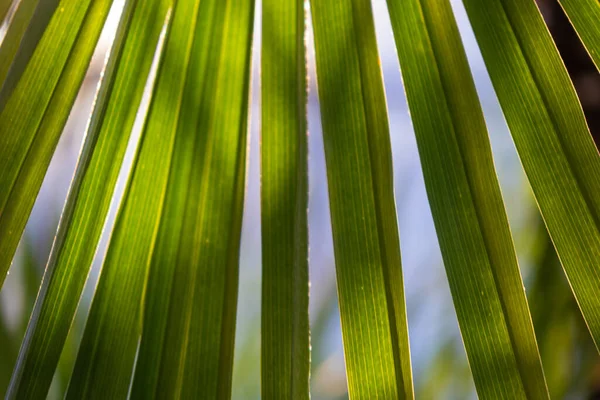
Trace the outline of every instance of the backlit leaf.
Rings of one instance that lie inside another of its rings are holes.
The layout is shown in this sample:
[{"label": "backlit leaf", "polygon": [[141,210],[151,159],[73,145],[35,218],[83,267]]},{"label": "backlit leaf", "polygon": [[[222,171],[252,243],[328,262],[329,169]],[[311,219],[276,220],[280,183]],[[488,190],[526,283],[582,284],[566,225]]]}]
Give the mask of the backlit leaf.
[{"label": "backlit leaf", "polygon": [[307,210],[308,200],[306,94],[306,77],[304,35],[304,2],[300,0],[263,0],[261,74],[261,204],[262,226],[262,328],[261,339],[262,399],[308,399],[310,363],[308,305],[308,243]]},{"label": "backlit leaf", "polygon": [[413,398],[407,323],[393,187],[391,151],[386,105],[378,57],[371,4],[369,0],[313,0],[311,5],[314,28],[317,72],[328,180],[337,282],[349,393],[351,398]]},{"label": "backlit leaf", "polygon": [[171,0],[146,2],[148,1],[130,0],[123,12],[122,20],[94,109],[77,169],[38,297],[20,353],[9,395],[18,398],[43,398],[47,393],[79,301],[93,259],[110,203],[129,137],[140,102],[153,56],[147,49],[155,47]]},{"label": "backlit leaf", "polygon": [[534,0],[463,0],[502,109],[543,218],[582,312],[597,347],[600,343],[600,271],[598,262],[600,255],[600,156],[591,136],[574,88],[536,5]]},{"label": "backlit leaf", "polygon": [[479,398],[511,398],[548,399],[548,393],[511,235],[494,167],[486,126],[449,1],[445,0],[388,0],[389,8],[408,102],[415,131],[429,201],[462,335]]}]

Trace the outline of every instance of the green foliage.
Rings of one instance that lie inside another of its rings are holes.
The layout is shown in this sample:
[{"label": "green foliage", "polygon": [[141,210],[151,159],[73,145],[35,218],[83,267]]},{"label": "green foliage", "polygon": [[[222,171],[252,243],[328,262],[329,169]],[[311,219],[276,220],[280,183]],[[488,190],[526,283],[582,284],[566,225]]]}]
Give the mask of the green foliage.
[{"label": "green foliage", "polygon": [[598,29],[598,21],[600,21],[600,3],[596,0],[560,0],[560,3],[572,23],[595,64],[600,71],[600,29]]},{"label": "green foliage", "polygon": [[[261,29],[261,208],[262,258],[261,388],[264,399],[309,399],[310,365],[308,246],[308,176],[306,28],[304,0],[262,0],[262,27],[254,27],[255,0],[127,0],[94,104],[78,165],[21,349],[2,358],[16,361],[6,398],[35,399],[46,397],[66,343],[102,232],[136,118],[144,122],[67,390],[68,399],[231,398],[241,229],[245,187],[252,44],[255,30]],[[478,396],[483,399],[544,399],[550,395],[563,397],[573,372],[564,368],[565,352],[594,346],[576,334],[578,305],[597,349],[600,339],[600,158],[571,82],[534,0],[463,0],[477,41],[556,253],[545,236],[536,280],[530,292],[532,313],[528,305],[481,109],[449,0],[387,0],[389,12],[430,205],[467,356]],[[311,6],[340,311],[349,396],[354,399],[412,399],[414,395],[399,236],[394,197],[390,128],[370,0],[311,0]],[[75,100],[113,1],[109,0],[21,0],[0,47],[0,287],[5,278],[45,174]],[[595,0],[559,0],[598,67],[600,3]],[[430,373],[441,377],[426,392],[435,397],[463,368],[451,360],[456,349],[446,342]],[[35,292],[37,275],[27,268],[26,292]],[[4,343],[15,339],[0,319],[0,335]],[[561,262],[576,301],[558,275]],[[0,21],[6,16],[11,2],[0,0]],[[590,366],[598,356],[588,351],[581,365]],[[314,323],[317,331],[323,330],[325,313]],[[139,108],[146,92],[150,108]]]},{"label": "green foliage", "polygon": [[[0,92],[0,235],[0,286],[3,282],[41,183],[86,71],[94,49],[112,2],[108,0],[91,1],[62,0],[58,5],[23,71],[7,75]],[[24,35],[22,43],[23,50],[32,45],[28,41],[37,42],[35,35]],[[16,58],[14,64],[16,68],[24,66]],[[31,26],[40,26],[34,17]]]},{"label": "green foliage", "polygon": [[591,136],[575,91],[534,0],[495,0],[484,3],[476,0],[465,0],[465,6],[468,14],[522,163],[550,235],[596,345],[600,344],[600,298],[597,294],[600,286],[600,272],[598,265],[600,254],[600,156]]},{"label": "green foliage", "polygon": [[131,131],[144,88],[145,80],[136,78],[148,75],[153,54],[145,49],[155,47],[170,1],[143,3],[138,5],[138,0],[128,2],[105,75],[101,91],[97,99],[83,150],[54,246],[36,304],[20,354],[13,378],[10,394],[20,398],[40,398],[47,392],[82,292],[97,245],[108,209],[129,136],[122,133]]},{"label": "green foliage", "polygon": [[402,279],[399,243],[393,192],[390,139],[385,98],[379,66],[373,19],[370,2],[363,0],[348,0],[336,2],[316,0],[311,3],[315,35],[315,47],[331,213],[339,299],[349,392],[353,398],[368,398],[372,396],[391,399],[413,397],[406,312]]},{"label": "green foliage", "polygon": [[388,0],[405,88],[415,130],[429,200],[465,346],[479,396],[483,398],[516,398],[547,399],[548,395],[513,243],[495,171],[486,127],[449,2],[433,0],[414,0],[406,1]]},{"label": "green foliage", "polygon": [[[254,2],[250,0],[179,1],[174,15],[173,30],[170,34],[160,78],[164,77],[165,89],[173,90],[173,78],[178,79],[176,102],[168,101],[160,108],[167,116],[156,115],[156,134],[166,131],[159,124],[169,121],[176,137],[170,168],[165,200],[150,265],[150,273],[145,294],[144,327],[132,391],[132,398],[195,398],[199,392],[208,398],[225,398],[230,397],[238,281],[238,265],[246,158],[246,136]],[[175,54],[185,55],[185,59],[177,60]],[[155,98],[165,98],[156,92]]]},{"label": "green foliage", "polygon": [[263,279],[262,284],[261,375],[262,397],[266,399],[279,399],[283,398],[308,399],[310,364],[308,302],[308,234],[307,219],[308,187],[306,102],[307,98],[304,36],[305,20],[302,0],[264,0],[262,12],[262,61],[261,102],[262,109],[261,132],[261,200]]}]

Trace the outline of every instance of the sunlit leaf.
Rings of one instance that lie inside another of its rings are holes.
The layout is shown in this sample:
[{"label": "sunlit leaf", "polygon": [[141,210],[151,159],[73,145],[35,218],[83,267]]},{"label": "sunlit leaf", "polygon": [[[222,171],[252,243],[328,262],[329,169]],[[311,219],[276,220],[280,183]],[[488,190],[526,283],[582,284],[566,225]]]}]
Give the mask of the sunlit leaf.
[{"label": "sunlit leaf", "polygon": [[141,332],[142,298],[148,272],[148,265],[156,239],[156,234],[164,201],[174,145],[181,94],[185,83],[181,69],[186,67],[193,35],[189,32],[192,21],[188,16],[195,10],[190,2],[179,1],[171,18],[166,40],[163,59],[159,68],[146,121],[129,180],[115,224],[90,311],[67,393],[67,398],[125,398],[129,389],[135,357]]},{"label": "sunlit leaf", "polygon": [[49,23],[58,5],[60,0],[19,0],[16,10],[9,22],[8,28],[0,48],[0,109],[4,105],[6,100],[14,89],[24,71]]},{"label": "sunlit leaf", "polygon": [[33,314],[20,353],[9,395],[19,398],[38,398],[46,396],[79,301],[99,239],[128,141],[144,88],[154,53],[146,50],[155,46],[171,0],[149,2],[130,0],[124,9],[121,23],[95,106],[76,174],[70,192]]},{"label": "sunlit leaf", "polygon": [[600,345],[600,271],[598,262],[600,255],[600,159],[572,84],[536,5],[534,0],[464,0],[468,15],[523,166],[552,240],[596,345]]},{"label": "sunlit leaf", "polygon": [[[65,388],[67,399],[226,399],[245,390],[232,389],[241,228],[244,202],[255,0],[125,0],[120,25],[101,79],[77,168],[33,312],[8,325],[0,320],[0,335],[6,343],[19,340],[25,323],[29,322],[6,399],[52,398]],[[261,356],[258,360],[257,335],[246,335],[237,368],[261,367],[261,395],[266,399],[309,399],[310,343],[308,305],[308,128],[305,6],[312,15],[341,324],[349,398],[410,399],[414,398],[393,176],[389,122],[370,0],[262,0],[260,113],[261,135],[262,310],[261,315]],[[461,7],[455,0],[387,0],[391,21],[430,206],[477,395],[483,399],[548,399],[549,395],[497,177],[484,119],[450,4]],[[534,0],[462,0],[538,204],[557,254],[551,264],[561,263],[597,348],[600,343],[600,160],[572,84]],[[78,112],[74,104],[113,0],[0,0],[0,283],[1,287],[69,114]],[[528,274],[535,321],[553,396],[573,396],[599,359],[585,330],[573,323],[577,309],[557,288],[556,276],[537,269]],[[427,396],[471,396],[471,383],[460,345],[451,337],[441,338],[438,354],[418,355],[418,387]],[[600,60],[600,3],[596,0],[559,0],[597,67]],[[111,204],[121,200],[85,328],[82,317],[88,306],[77,309]],[[12,314],[23,294],[35,291],[38,281],[28,266],[19,299],[2,300]],[[334,305],[326,304],[316,314],[312,325],[321,336]],[[0,370],[12,368],[16,347],[3,343]],[[119,173],[130,172],[123,199],[115,188]],[[329,359],[319,367],[319,386],[327,384]],[[324,356],[330,343],[321,338],[315,348]],[[128,147],[137,150],[132,160],[125,156]],[[74,358],[81,328],[84,336]],[[258,380],[245,396],[258,390]]]},{"label": "sunlit leaf", "polygon": [[306,76],[304,41],[304,5],[302,0],[264,0],[262,9],[261,102],[262,109],[261,130],[261,194],[263,279],[262,284],[261,378],[262,399],[308,399],[310,363],[308,307],[308,238],[307,219],[308,185],[307,167]]},{"label": "sunlit leaf", "polygon": [[132,390],[133,398],[195,398],[200,394],[206,398],[230,398],[237,300],[239,252],[245,179],[250,63],[254,13],[254,0],[201,0],[186,14],[195,20],[195,27],[189,30],[194,36],[181,105],[170,178],[147,286],[143,333]]},{"label": "sunlit leaf", "polygon": [[[142,326],[142,298],[144,291],[147,304],[143,318],[151,321],[162,316],[152,308],[158,299],[168,311],[168,322],[162,332],[158,323],[143,322],[150,329],[143,334],[132,391],[132,397],[153,398],[190,397],[192,393],[230,393],[237,283],[237,272],[244,180],[249,60],[253,15],[253,3],[180,1],[176,5],[142,140],[122,206],[117,219],[67,395],[68,398],[119,398],[127,395]],[[180,182],[188,187],[186,207],[177,222],[183,229],[180,246],[167,247],[178,259],[178,273],[170,280],[155,280],[156,273],[164,273],[163,242],[179,232],[165,229],[172,223],[170,216],[181,190]],[[163,355],[161,362],[147,364],[146,359]],[[186,177],[185,167],[189,172],[189,180],[174,179],[178,173]],[[166,338],[163,348],[152,340]],[[211,73],[198,67],[204,60]],[[160,368],[157,376],[145,368]],[[182,160],[190,162],[178,169]],[[155,297],[166,291],[167,297]],[[205,46],[209,38],[213,45]]]},{"label": "sunlit leaf", "polygon": [[112,2],[108,0],[64,0],[59,3],[60,10],[54,13],[43,35],[13,90],[3,97],[11,78],[9,75],[0,95],[0,285],[2,284],[47,168],[84,76]]},{"label": "sunlit leaf", "polygon": [[408,102],[415,131],[429,201],[463,339],[477,389],[480,398],[513,398],[548,399],[548,393],[510,231],[495,171],[486,126],[449,1],[443,0],[389,0],[388,3]]},{"label": "sunlit leaf", "polygon": [[394,198],[389,131],[385,98],[380,70],[370,0],[314,0],[311,4],[314,27],[316,60],[328,181],[342,331],[349,390],[349,395],[354,398],[413,398],[407,323],[401,268],[399,243]]},{"label": "sunlit leaf", "polygon": [[596,0],[558,0],[563,8],[578,34],[599,71],[600,69],[600,1]]}]

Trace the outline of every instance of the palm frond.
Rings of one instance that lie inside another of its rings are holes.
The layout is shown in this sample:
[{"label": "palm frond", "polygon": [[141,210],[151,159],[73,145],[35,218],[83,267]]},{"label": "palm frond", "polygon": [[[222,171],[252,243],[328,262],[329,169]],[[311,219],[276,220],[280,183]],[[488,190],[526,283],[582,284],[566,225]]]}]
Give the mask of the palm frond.
[{"label": "palm frond", "polygon": [[[76,170],[33,311],[18,356],[10,350],[0,364],[2,370],[17,357],[6,399],[37,399],[46,397],[74,320],[112,202],[120,199],[115,187],[121,170],[129,174],[67,390],[67,399],[231,398],[242,216],[244,206],[253,36],[262,32],[260,105],[261,227],[262,243],[261,388],[264,399],[310,398],[308,174],[307,52],[308,8],[312,17],[342,335],[350,398],[414,399],[407,315],[394,190],[390,129],[371,0],[261,0],[262,27],[254,27],[255,0],[125,0],[117,33],[99,85]],[[462,0],[551,241],[545,238],[546,251],[530,293],[533,311],[531,315],[499,185],[484,117],[449,0],[386,0],[430,206],[466,353],[478,396],[483,399],[548,399],[550,395],[565,396],[569,386],[560,379],[576,379],[561,368],[561,353],[592,347],[572,329],[576,309],[555,271],[543,269],[562,265],[596,347],[600,342],[600,157],[571,81],[534,0]],[[5,29],[0,49],[0,285],[1,288],[111,8],[112,0],[21,0],[16,2],[0,0],[0,21]],[[600,62],[600,4],[595,0],[559,0],[597,67]],[[455,373],[457,346],[445,339],[426,374],[445,369],[427,394],[440,396],[455,375],[468,373],[466,363]],[[330,307],[322,307],[314,331],[323,332]],[[15,338],[1,320],[0,333],[7,343]],[[126,149],[137,144],[130,172]],[[544,305],[545,290],[555,290],[558,297]],[[587,355],[579,365],[589,368],[594,358]],[[548,355],[556,344],[562,351],[555,358]],[[542,351],[540,358],[532,316]],[[29,273],[25,291],[32,291]]]}]

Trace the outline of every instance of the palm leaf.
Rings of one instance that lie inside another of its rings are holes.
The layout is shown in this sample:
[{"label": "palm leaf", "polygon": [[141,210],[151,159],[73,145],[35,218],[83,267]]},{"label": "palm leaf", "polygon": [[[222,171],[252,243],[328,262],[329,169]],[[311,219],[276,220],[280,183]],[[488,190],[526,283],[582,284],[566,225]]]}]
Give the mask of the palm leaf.
[{"label": "palm leaf", "polygon": [[152,96],[152,100],[131,174],[117,218],[90,312],[66,398],[124,398],[128,392],[141,329],[142,299],[148,273],[148,268],[164,203],[176,134],[182,95],[185,85],[185,73],[181,74],[181,69],[187,67],[193,36],[193,19],[187,18],[198,9],[194,1],[179,1],[175,7],[167,35],[164,52],[164,58],[160,66]]},{"label": "palm leaf", "polygon": [[414,0],[406,1],[388,0],[389,7],[404,83],[415,131],[429,200],[464,342],[477,389],[480,398],[513,398],[548,399],[548,393],[510,231],[495,171],[486,127],[449,2],[436,0]]},{"label": "palm leaf", "polygon": [[79,160],[77,174],[73,182],[37,301],[21,350],[8,395],[20,398],[42,398],[47,392],[78,304],[100,236],[129,137],[125,132],[131,132],[146,80],[138,78],[147,76],[152,62],[152,53],[147,51],[147,47],[155,47],[170,1],[166,0],[161,2],[148,2],[128,1],[103,80],[102,88],[95,105],[83,150]]},{"label": "palm leaf", "polygon": [[[3,105],[7,96],[14,88],[24,70],[49,22],[58,3],[58,0],[46,1],[41,3],[37,0],[21,0],[18,4],[1,44],[0,49],[0,86],[2,89],[0,92],[0,105]],[[18,60],[12,69],[12,73],[7,82],[7,76],[12,65],[16,58]],[[12,1],[8,1],[9,5]]]},{"label": "palm leaf", "polygon": [[317,71],[327,169],[338,290],[349,392],[352,398],[413,398],[407,323],[393,191],[390,141],[385,99],[380,71],[370,1],[350,0],[340,1],[316,0],[312,3]]},{"label": "palm leaf", "polygon": [[600,298],[597,294],[600,283],[598,264],[600,255],[600,157],[590,134],[582,111],[569,77],[533,0],[494,0],[483,3],[475,0],[465,0],[465,6],[521,160],[552,240],[596,345],[600,344]]},{"label": "palm leaf", "polygon": [[[242,214],[244,197],[254,0],[127,0],[106,69],[100,84],[80,158],[42,284],[10,384],[7,399],[47,397],[101,235],[128,145],[138,144],[67,391],[67,398],[231,398]],[[549,396],[495,169],[485,124],[449,0],[387,0],[429,200],[478,397],[545,399]],[[343,340],[350,398],[414,398],[393,179],[388,117],[370,0],[311,0],[317,67]],[[600,160],[573,87],[534,0],[463,0],[515,143],[553,243],[594,340],[600,344],[600,272]],[[261,116],[262,326],[262,397],[309,399],[310,350],[308,308],[308,158],[304,0],[262,0]],[[0,287],[4,278],[89,63],[113,0],[22,0],[15,4],[0,50]],[[559,0],[598,67],[598,3],[594,0]],[[563,329],[547,334],[556,319],[537,308],[545,361],[549,344],[558,336],[565,349],[574,337]],[[454,349],[447,344],[439,365],[451,366]],[[139,143],[130,139],[135,120],[144,122]],[[538,306],[545,281],[540,280],[532,298]],[[12,2],[0,0],[0,20],[4,19]],[[552,359],[549,377],[563,374]],[[145,89],[150,109],[140,106]]]},{"label": "palm leaf", "polygon": [[563,8],[578,34],[596,66],[600,71],[600,29],[598,29],[598,21],[600,21],[600,2],[596,0],[560,0],[559,3]]},{"label": "palm leaf", "polygon": [[187,14],[195,19],[190,55],[182,99],[170,177],[154,253],[152,257],[145,302],[144,327],[132,390],[132,398],[149,398],[194,397],[196,392],[213,399],[230,397],[237,296],[238,263],[245,170],[246,138],[251,43],[254,6],[253,1],[199,1]]},{"label": "palm leaf", "polygon": [[308,185],[307,166],[306,87],[304,32],[304,13],[303,0],[265,0],[263,4],[261,90],[262,119],[261,126],[261,201],[263,276],[262,287],[262,330],[261,339],[262,397],[266,399],[308,399],[310,362],[308,308],[308,234],[307,221]]},{"label": "palm leaf", "polygon": [[[197,84],[186,105],[199,111],[184,114],[180,146],[174,156],[187,158],[190,180],[173,182],[188,186],[181,224],[179,248],[170,287],[148,293],[145,321],[155,321],[163,315],[161,306],[154,308],[160,301],[169,307],[164,324],[146,324],[148,331],[159,329],[164,342],[153,342],[155,335],[143,336],[133,393],[143,393],[144,385],[138,383],[146,374],[146,368],[161,367],[154,395],[160,398],[180,396],[184,398],[193,397],[200,393],[209,398],[230,398],[238,280],[238,263],[244,188],[251,45],[253,27],[254,1],[216,1],[200,1],[194,46],[194,63],[206,63],[206,73],[201,69],[190,69],[190,80]],[[158,270],[170,260],[161,258],[167,253],[159,251],[153,259],[149,288],[164,283],[151,279],[160,277]],[[160,364],[147,364],[140,361],[161,356]],[[196,134],[191,149],[186,147],[190,137],[189,130]],[[166,297],[154,297],[165,292]],[[168,207],[177,206],[176,201]]]},{"label": "palm leaf", "polygon": [[4,83],[0,98],[0,285],[2,284],[47,168],[84,76],[90,59],[112,2],[108,0],[93,1],[63,0],[59,5],[62,11],[54,13],[29,62],[12,91],[6,92],[11,77]]}]

